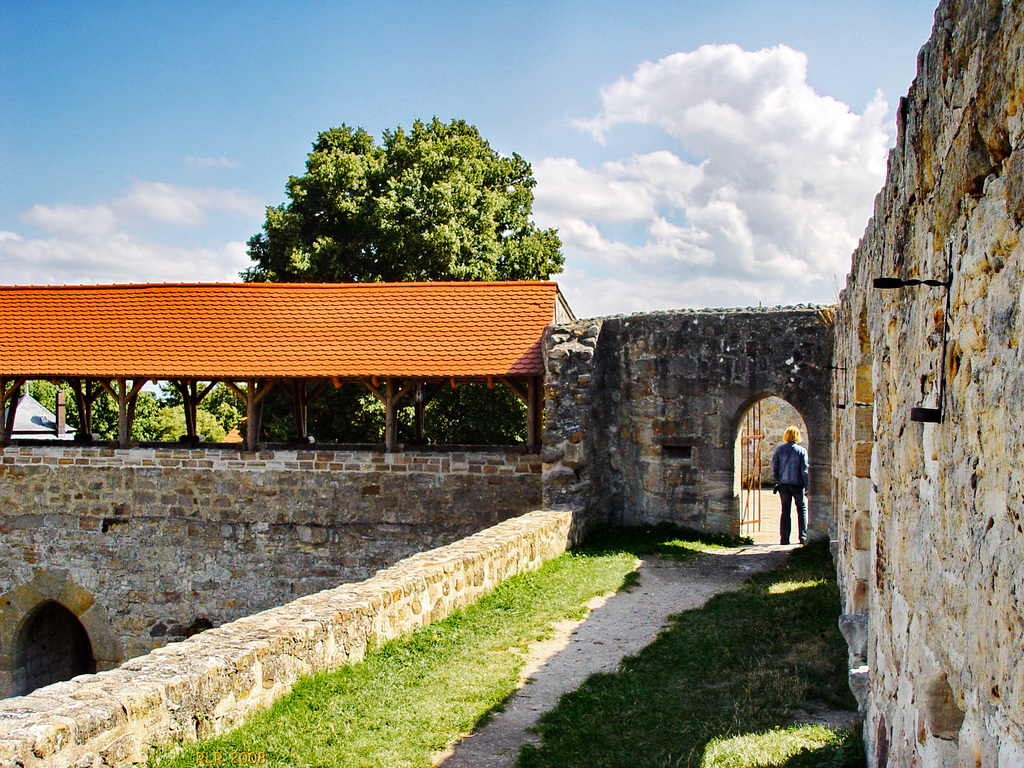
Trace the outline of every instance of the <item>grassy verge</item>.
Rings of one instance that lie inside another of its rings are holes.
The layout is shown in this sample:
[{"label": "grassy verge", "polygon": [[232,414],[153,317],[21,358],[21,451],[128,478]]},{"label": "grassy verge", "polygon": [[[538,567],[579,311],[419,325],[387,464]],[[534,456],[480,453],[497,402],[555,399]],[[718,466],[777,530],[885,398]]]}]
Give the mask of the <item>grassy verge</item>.
[{"label": "grassy verge", "polygon": [[[614,674],[594,676],[544,720],[542,745],[525,749],[519,761],[523,768],[588,766],[726,766],[730,768],[783,765],[793,768],[844,768],[857,765],[857,740],[824,728],[791,725],[790,711],[808,699],[839,706],[853,706],[845,682],[845,645],[835,629],[838,600],[827,549],[808,547],[797,550],[786,569],[757,577],[740,592],[716,598],[703,609],[682,614],[662,637]],[[202,765],[254,764],[293,767],[396,768],[427,765],[450,741],[484,723],[514,689],[527,645],[547,635],[552,622],[581,615],[590,597],[631,583],[635,556],[653,554],[682,561],[736,540],[696,536],[665,525],[648,529],[600,529],[586,547],[550,562],[537,572],[514,577],[467,609],[370,652],[364,662],[301,681],[291,694],[232,733],[150,760],[151,768],[191,768]]]},{"label": "grassy verge", "polygon": [[522,653],[530,643],[547,635],[553,621],[582,615],[589,598],[620,587],[635,566],[635,556],[620,551],[602,554],[567,553],[534,572],[511,578],[467,609],[371,651],[364,662],[302,680],[289,695],[230,734],[189,746],[174,755],[153,758],[149,764],[161,768],[193,768],[199,765],[237,764],[241,760],[266,766],[372,768],[424,766],[452,740],[481,723],[514,691],[522,664]]},{"label": "grassy verge", "polygon": [[864,765],[857,737],[817,726],[793,726],[793,711],[811,701],[843,709],[856,708],[846,684],[845,647],[836,627],[839,601],[827,543],[796,549],[783,569],[753,577],[742,590],[713,598],[705,607],[676,616],[669,630],[635,657],[625,660],[619,672],[592,676],[580,689],[564,697],[557,708],[543,717],[539,729],[544,739],[540,745],[524,747],[518,765],[522,768],[572,768],[682,766],[841,768]]}]

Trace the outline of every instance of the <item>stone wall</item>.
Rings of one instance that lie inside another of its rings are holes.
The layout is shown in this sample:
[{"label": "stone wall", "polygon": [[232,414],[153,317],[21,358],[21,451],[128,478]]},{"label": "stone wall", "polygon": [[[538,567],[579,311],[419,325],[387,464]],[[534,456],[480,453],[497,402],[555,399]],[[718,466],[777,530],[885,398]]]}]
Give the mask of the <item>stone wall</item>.
[{"label": "stone wall", "polygon": [[[1024,206],[1024,7],[1010,2],[951,0],[939,4],[932,37],[918,56],[918,76],[898,111],[899,136],[889,158],[887,183],[876,200],[874,216],[856,253],[837,317],[836,389],[845,408],[838,415],[834,460],[838,507],[838,556],[854,682],[865,709],[868,753],[872,766],[1024,766],[1024,560],[1024,369],[1023,244]],[[949,290],[928,286],[873,290],[873,277],[952,279]],[[942,408],[941,423],[911,420],[914,407]]]},{"label": "stone wall", "polygon": [[830,364],[832,353],[831,309],[799,307],[772,309],[686,311],[605,318],[554,328],[546,338],[548,409],[543,453],[546,503],[573,503],[595,518],[619,524],[642,524],[666,521],[711,531],[738,532],[740,519],[735,482],[735,444],[742,417],[752,403],[773,394],[791,403],[805,419],[811,447],[811,527],[818,536],[828,535],[832,521]]},{"label": "stone wall", "polygon": [[22,692],[24,659],[18,658],[27,621],[38,608],[54,601],[71,610],[89,634],[98,668],[103,670],[174,640],[348,581],[359,580],[416,552],[445,544],[540,506],[540,458],[519,452],[385,453],[320,450],[240,452],[230,449],[200,449],[7,446],[0,453],[0,671],[0,694]]},{"label": "stone wall", "polygon": [[586,438],[591,428],[594,392],[593,377],[593,360],[602,325],[602,319],[589,319],[568,325],[550,326],[544,336],[545,384],[545,428],[542,441],[543,480],[542,487],[544,505],[548,507],[563,506],[593,516],[597,508],[591,501],[593,465],[602,462],[602,456],[589,454],[592,442]]},{"label": "stone wall", "polygon": [[127,662],[118,669],[48,686],[26,696],[0,701],[0,768],[126,766],[144,762],[150,747],[171,745],[224,732],[287,692],[301,675],[327,670],[362,659],[368,643],[389,639],[417,626],[439,620],[488,591],[509,576],[535,568],[565,550],[577,534],[571,512],[534,511],[442,548],[417,554],[361,583],[345,584],[224,625]]}]

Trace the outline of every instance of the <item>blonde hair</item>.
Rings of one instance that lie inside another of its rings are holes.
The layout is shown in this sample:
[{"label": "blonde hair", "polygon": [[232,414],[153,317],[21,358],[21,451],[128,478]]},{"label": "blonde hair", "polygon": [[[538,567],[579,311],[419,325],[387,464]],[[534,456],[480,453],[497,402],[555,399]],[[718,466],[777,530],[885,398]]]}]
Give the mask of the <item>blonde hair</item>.
[{"label": "blonde hair", "polygon": [[798,443],[801,439],[800,429],[795,426],[788,426],[784,433],[784,441],[789,442]]}]

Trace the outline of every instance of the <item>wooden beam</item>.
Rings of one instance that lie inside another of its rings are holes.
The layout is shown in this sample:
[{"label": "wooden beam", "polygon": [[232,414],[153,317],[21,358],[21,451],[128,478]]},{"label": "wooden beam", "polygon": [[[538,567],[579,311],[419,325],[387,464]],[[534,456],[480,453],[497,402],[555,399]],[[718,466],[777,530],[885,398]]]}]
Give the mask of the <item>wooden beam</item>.
[{"label": "wooden beam", "polygon": [[518,397],[529,409],[529,394],[528,387],[523,387],[522,383],[506,377],[500,377],[500,382],[510,389],[515,396]]},{"label": "wooden beam", "polygon": [[275,380],[267,380],[261,388],[259,388],[256,397],[256,402],[259,403],[273,390],[278,382]]},{"label": "wooden beam", "polygon": [[185,378],[180,380],[171,380],[171,382],[178,391],[182,398],[184,414],[186,426],[186,435],[190,438],[196,438],[197,434],[197,405],[195,401],[195,397],[194,384]]},{"label": "wooden beam", "polygon": [[89,439],[85,437],[91,434],[91,401],[86,397],[88,384],[81,379],[72,379],[70,382],[76,402],[79,423],[78,430],[78,434],[82,436],[82,439]]},{"label": "wooden beam", "polygon": [[195,401],[197,405],[211,392],[218,382],[215,380],[209,383],[201,392],[198,392],[198,382],[195,383],[196,391],[197,392]]},{"label": "wooden beam", "polygon": [[257,382],[254,380],[248,380],[245,399],[246,405],[246,450],[253,451],[257,450],[259,433],[261,427],[260,420],[260,413],[261,409],[257,395]]},{"label": "wooden beam", "polygon": [[127,429],[130,438],[136,413],[137,399],[139,394],[146,383],[146,379],[137,379],[133,381],[133,385],[128,395],[128,401],[127,418],[128,422]]},{"label": "wooden beam", "polygon": [[248,399],[248,394],[239,388],[235,382],[231,381],[223,381],[224,385],[240,399],[244,403],[246,403]]},{"label": "wooden beam", "polygon": [[128,391],[127,382],[124,378],[117,381],[117,389],[116,396],[118,407],[118,443],[120,448],[127,448],[129,437],[128,408]]},{"label": "wooden beam", "polygon": [[387,398],[386,393],[382,393],[379,391],[377,382],[375,378],[371,379],[363,379],[362,382],[379,401],[387,405]]},{"label": "wooden beam", "polygon": [[528,385],[527,412],[527,449],[534,452],[540,448],[542,439],[543,417],[543,395],[542,378],[534,376],[529,378]]},{"label": "wooden beam", "polygon": [[329,380],[325,379],[316,383],[316,385],[311,393],[309,393],[307,402],[311,402],[324,391],[330,382]]},{"label": "wooden beam", "polygon": [[445,387],[445,382],[436,383],[424,389],[423,405],[425,406],[431,402]]},{"label": "wooden beam", "polygon": [[1,437],[3,442],[10,441],[12,438],[20,391],[26,380],[22,378],[14,380],[6,391],[3,381],[0,381],[0,406],[4,402],[8,402],[7,417],[3,426]]},{"label": "wooden beam", "polygon": [[308,437],[307,422],[308,411],[307,408],[307,399],[306,382],[302,380],[292,382],[291,389],[295,422],[296,438],[304,440]]},{"label": "wooden beam", "polygon": [[397,382],[392,378],[388,378],[386,382],[386,399],[385,403],[386,407],[385,424],[385,451],[389,453],[394,452],[397,446],[397,402],[398,396]]}]

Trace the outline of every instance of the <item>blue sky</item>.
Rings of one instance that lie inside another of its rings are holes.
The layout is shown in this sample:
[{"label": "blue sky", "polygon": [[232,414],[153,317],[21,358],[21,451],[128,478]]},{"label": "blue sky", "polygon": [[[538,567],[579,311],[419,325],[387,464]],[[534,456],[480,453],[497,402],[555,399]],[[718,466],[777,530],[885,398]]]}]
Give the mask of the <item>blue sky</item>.
[{"label": "blue sky", "polygon": [[261,228],[264,205],[282,203],[287,175],[300,173],[316,132],[345,122],[374,132],[434,117],[467,119],[499,152],[517,152],[533,163],[537,182],[536,219],[562,232],[567,271],[557,278],[578,315],[672,308],[832,301],[880,185],[896,105],[914,77],[917,51],[930,33],[934,3],[911,0],[840,2],[408,2],[35,2],[0,1],[0,284],[231,280],[247,263],[243,242]]}]

